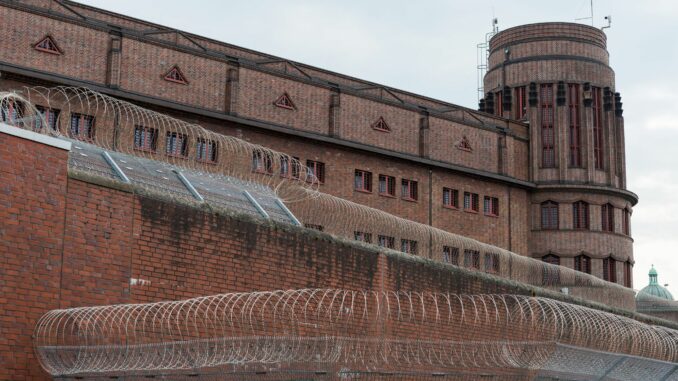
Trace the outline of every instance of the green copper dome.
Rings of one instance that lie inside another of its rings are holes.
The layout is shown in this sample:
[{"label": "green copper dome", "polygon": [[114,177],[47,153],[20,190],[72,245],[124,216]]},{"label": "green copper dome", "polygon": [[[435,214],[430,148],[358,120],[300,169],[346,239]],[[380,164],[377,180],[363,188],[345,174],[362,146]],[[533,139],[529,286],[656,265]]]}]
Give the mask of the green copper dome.
[{"label": "green copper dome", "polygon": [[664,287],[659,284],[658,279],[658,274],[653,265],[649,273],[649,278],[650,282],[648,286],[645,287],[637,293],[636,299],[641,299],[645,296],[655,297],[659,298],[673,301],[673,297],[671,293]]}]

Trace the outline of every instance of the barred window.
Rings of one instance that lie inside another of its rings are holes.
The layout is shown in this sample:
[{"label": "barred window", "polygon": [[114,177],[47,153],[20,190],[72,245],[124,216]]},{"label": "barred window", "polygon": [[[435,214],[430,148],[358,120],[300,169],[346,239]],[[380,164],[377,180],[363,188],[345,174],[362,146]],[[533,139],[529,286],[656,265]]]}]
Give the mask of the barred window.
[{"label": "barred window", "polygon": [[363,232],[359,231],[355,231],[354,234],[354,239],[357,241],[361,241],[367,243],[372,243],[372,234],[370,233]]},{"label": "barred window", "polygon": [[58,120],[60,113],[60,109],[49,108],[37,105],[36,108],[39,113],[42,117],[42,118],[36,118],[36,124],[35,128],[38,130],[43,127],[43,118],[48,127],[49,127],[54,131],[58,130]]},{"label": "barred window", "polygon": [[472,212],[476,212],[476,214],[479,210],[479,197],[477,193],[464,192],[464,210],[467,211]]},{"label": "barred window", "polygon": [[137,125],[136,124],[134,132],[134,148],[138,150],[149,151],[155,152],[157,147],[157,142],[158,130],[154,128]]},{"label": "barred window", "polygon": [[217,160],[218,145],[216,141],[206,139],[202,138],[197,139],[196,153],[196,157],[199,161],[215,163]]},{"label": "barred window", "polygon": [[500,269],[499,257],[499,253],[485,253],[484,264],[484,268],[485,272],[494,273],[498,273]]},{"label": "barred window", "polygon": [[547,168],[551,168],[555,167],[555,150],[554,121],[553,92],[553,84],[542,84],[540,97],[541,105],[541,121],[542,167]]},{"label": "barred window", "polygon": [[573,204],[573,225],[574,229],[589,229],[589,204],[583,201],[578,201]]},{"label": "barred window", "polygon": [[595,169],[603,169],[603,159],[604,155],[603,148],[603,136],[601,94],[601,89],[596,87],[592,87],[592,91],[593,131],[593,140],[594,162]]},{"label": "barred window", "polygon": [[394,237],[382,235],[378,235],[378,245],[382,247],[385,247],[391,249],[395,249],[395,241]]},{"label": "barred window", "polygon": [[490,216],[498,216],[499,214],[498,198],[494,197],[485,196],[484,199],[484,214]]},{"label": "barred window", "polygon": [[[558,267],[544,266],[543,269],[543,285],[558,285],[560,282],[560,270]],[[561,265],[560,264],[560,257],[553,254],[549,254],[542,257],[542,261],[549,264],[557,266]]]},{"label": "barred window", "polygon": [[270,153],[259,150],[255,150],[252,155],[252,170],[257,173],[268,174],[273,174],[273,161]]},{"label": "barred window", "polygon": [[522,86],[515,89],[516,95],[516,119],[520,120],[524,118],[527,112],[527,104],[526,87]]},{"label": "barred window", "polygon": [[569,124],[569,163],[571,167],[582,167],[581,154],[581,134],[580,111],[580,103],[579,84],[568,84],[568,102]]},{"label": "barred window", "polygon": [[402,179],[402,183],[401,194],[402,198],[406,200],[410,200],[414,201],[418,200],[418,183],[415,181],[406,179]]},{"label": "barred window", "polygon": [[622,224],[623,233],[627,235],[630,235],[630,213],[629,211],[626,207],[623,211],[623,215]]},{"label": "barred window", "polygon": [[464,251],[464,267],[468,268],[479,269],[480,269],[480,252],[476,250],[466,249]]},{"label": "barred window", "polygon": [[454,265],[459,265],[459,248],[455,247],[445,246],[443,246],[443,261],[447,263],[450,263]]},{"label": "barred window", "polygon": [[546,201],[541,204],[541,228],[543,229],[554,230],[559,228],[559,204],[552,201]]},{"label": "barred window", "polygon": [[584,273],[591,274],[591,258],[588,256],[581,254],[583,255],[576,256],[574,259],[574,269],[577,271],[583,272]]},{"label": "barred window", "polygon": [[0,102],[0,118],[2,121],[12,125],[20,124],[23,118],[24,110],[24,105],[20,102],[16,101],[12,99],[5,99]]},{"label": "barred window", "polygon": [[170,156],[184,157],[188,156],[188,139],[187,135],[180,133],[176,132],[168,131],[166,135],[166,154]]},{"label": "barred window", "polygon": [[614,207],[609,203],[601,206],[601,227],[603,231],[614,232]]},{"label": "barred window", "polygon": [[299,157],[292,157],[285,155],[280,157],[280,177],[287,177],[295,179],[299,179],[300,167]]},{"label": "barred window", "polygon": [[443,206],[450,208],[458,208],[458,190],[449,188],[443,188]]},{"label": "barred window", "polygon": [[309,174],[315,176],[320,184],[325,182],[325,164],[322,162],[311,160],[307,160],[307,169]]},{"label": "barred window", "polygon": [[381,175],[380,173],[379,178],[379,194],[381,195],[395,197],[395,177],[386,175]]},{"label": "barred window", "polygon": [[94,138],[95,131],[94,126],[95,120],[94,116],[84,114],[76,113],[71,113],[70,131],[71,137],[76,139],[83,140],[90,140]]},{"label": "barred window", "polygon": [[354,189],[358,191],[367,192],[372,192],[372,173],[367,171],[361,170],[356,169],[354,179]]},{"label": "barred window", "polygon": [[417,241],[413,240],[403,239],[401,241],[401,250],[402,252],[414,255],[418,254],[417,253]]},{"label": "barred window", "polygon": [[617,279],[616,274],[616,261],[613,257],[603,258],[603,279],[610,282],[616,283]]}]

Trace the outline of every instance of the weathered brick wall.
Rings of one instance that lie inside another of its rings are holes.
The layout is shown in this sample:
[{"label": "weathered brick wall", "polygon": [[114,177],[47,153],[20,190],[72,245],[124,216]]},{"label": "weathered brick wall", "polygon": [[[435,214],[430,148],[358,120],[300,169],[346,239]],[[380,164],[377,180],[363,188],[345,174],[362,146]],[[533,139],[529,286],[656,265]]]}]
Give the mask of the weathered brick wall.
[{"label": "weathered brick wall", "polygon": [[34,357],[31,338],[35,323],[39,317],[47,311],[59,307],[63,255],[67,186],[67,151],[0,132],[0,380],[24,380],[39,376],[43,373]]}]

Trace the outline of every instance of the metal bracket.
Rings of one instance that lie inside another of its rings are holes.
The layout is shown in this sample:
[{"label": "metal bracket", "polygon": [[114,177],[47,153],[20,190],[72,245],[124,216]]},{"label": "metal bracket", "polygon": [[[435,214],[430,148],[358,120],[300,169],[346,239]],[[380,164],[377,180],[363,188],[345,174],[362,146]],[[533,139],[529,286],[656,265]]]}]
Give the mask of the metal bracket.
[{"label": "metal bracket", "polygon": [[276,199],[275,202],[284,212],[292,221],[295,225],[300,226],[301,226],[301,223],[280,199]]},{"label": "metal bracket", "polygon": [[131,183],[131,182],[124,172],[122,170],[117,164],[107,151],[103,151],[102,155],[106,161],[112,168],[117,175],[121,178],[123,182],[127,183]]},{"label": "metal bracket", "polygon": [[247,191],[243,191],[243,193],[246,197],[254,206],[257,210],[264,218],[268,219],[270,218],[269,214],[268,214],[254,197]]},{"label": "metal bracket", "polygon": [[197,191],[187,178],[178,170],[174,169],[172,170],[184,185],[194,197],[195,198],[201,202],[205,201],[201,194]]}]

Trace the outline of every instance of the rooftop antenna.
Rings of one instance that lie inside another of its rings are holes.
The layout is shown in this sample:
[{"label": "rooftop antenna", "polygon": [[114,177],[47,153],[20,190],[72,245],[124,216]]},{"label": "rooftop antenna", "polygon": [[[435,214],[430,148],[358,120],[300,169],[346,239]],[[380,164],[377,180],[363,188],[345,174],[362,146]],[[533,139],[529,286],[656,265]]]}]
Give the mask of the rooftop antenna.
[{"label": "rooftop antenna", "polygon": [[604,18],[607,22],[607,25],[602,27],[601,30],[603,30],[607,28],[610,28],[611,26],[612,19],[611,15],[609,15],[604,17]]},{"label": "rooftop antenna", "polygon": [[492,31],[485,34],[485,40],[477,45],[477,67],[478,71],[477,86],[477,101],[484,97],[484,76],[486,73],[488,68],[489,50],[489,41],[499,30],[497,17],[493,17],[491,23]]},{"label": "rooftop antenna", "polygon": [[590,19],[591,21],[591,26],[593,26],[594,22],[593,2],[593,1],[594,0],[590,0],[590,16],[587,17],[577,18],[574,20],[576,21]]}]

